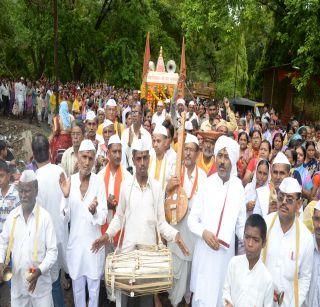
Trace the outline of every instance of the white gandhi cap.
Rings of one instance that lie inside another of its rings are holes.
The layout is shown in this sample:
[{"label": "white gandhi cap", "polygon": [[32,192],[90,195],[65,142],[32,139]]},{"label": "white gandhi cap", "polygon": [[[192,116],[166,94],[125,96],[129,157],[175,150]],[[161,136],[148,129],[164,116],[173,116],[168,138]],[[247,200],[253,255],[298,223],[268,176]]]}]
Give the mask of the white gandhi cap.
[{"label": "white gandhi cap", "polygon": [[142,140],[144,139],[137,139],[132,142],[132,144],[131,149],[136,151],[149,151],[150,149],[149,145],[144,141]]},{"label": "white gandhi cap", "polygon": [[107,119],[103,122],[102,128],[103,126],[103,130],[104,129],[112,125],[113,125],[115,124],[111,121]]},{"label": "white gandhi cap", "polygon": [[108,146],[114,144],[121,144],[121,141],[118,135],[119,134],[115,134],[113,135],[109,138],[108,145]]},{"label": "white gandhi cap", "polygon": [[96,118],[96,114],[92,111],[88,111],[86,115],[86,120],[94,120]]},{"label": "white gandhi cap", "polygon": [[95,147],[92,141],[88,139],[86,139],[81,142],[78,152],[79,150],[79,152],[84,151],[96,151]]},{"label": "white gandhi cap", "polygon": [[117,105],[115,100],[113,99],[109,99],[106,104],[106,106],[112,107],[116,107]]},{"label": "white gandhi cap", "polygon": [[291,165],[288,159],[284,153],[282,152],[278,152],[278,153],[273,161],[273,164],[286,164],[291,166]]},{"label": "white gandhi cap", "polygon": [[158,134],[159,134],[163,135],[167,137],[168,136],[167,131],[167,129],[162,125],[156,125],[153,132],[153,135]]},{"label": "white gandhi cap", "polygon": [[19,180],[20,182],[27,183],[34,181],[38,180],[37,179],[35,172],[32,170],[27,170],[23,171]]},{"label": "white gandhi cap", "polygon": [[280,191],[287,194],[296,193],[301,193],[302,191],[302,189],[300,185],[296,179],[291,177],[286,177],[288,178],[284,178],[279,187]]},{"label": "white gandhi cap", "polygon": [[199,142],[197,137],[191,134],[187,133],[185,141],[185,144],[192,143],[194,143],[198,145],[199,147]]}]

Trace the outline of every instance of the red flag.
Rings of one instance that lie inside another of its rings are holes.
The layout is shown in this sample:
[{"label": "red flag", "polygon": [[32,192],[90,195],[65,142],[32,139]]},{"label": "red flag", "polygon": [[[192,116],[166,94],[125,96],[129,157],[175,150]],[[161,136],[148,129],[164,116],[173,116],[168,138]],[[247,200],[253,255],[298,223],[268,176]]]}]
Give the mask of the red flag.
[{"label": "red flag", "polygon": [[179,95],[180,97],[184,97],[184,93],[186,80],[186,67],[185,50],[185,41],[183,36],[181,55],[180,71],[179,86],[178,84],[179,91]]},{"label": "red flag", "polygon": [[145,47],[144,60],[143,67],[142,78],[142,82],[143,82],[146,75],[149,69],[150,53],[149,35],[149,31],[147,34]]}]

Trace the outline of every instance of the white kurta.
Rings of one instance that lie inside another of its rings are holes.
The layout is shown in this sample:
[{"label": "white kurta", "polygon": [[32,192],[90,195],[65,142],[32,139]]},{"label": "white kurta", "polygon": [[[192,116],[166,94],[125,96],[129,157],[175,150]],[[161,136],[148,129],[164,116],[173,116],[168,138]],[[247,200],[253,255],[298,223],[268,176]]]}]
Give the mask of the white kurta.
[{"label": "white kurta", "polygon": [[[126,158],[125,164],[126,168],[130,166],[133,167],[132,154],[132,152],[131,147],[128,146],[129,138],[129,130],[130,128],[133,134],[133,141],[138,139],[138,135],[135,134],[132,126],[123,131],[121,139],[122,146],[122,150],[124,151]],[[140,128],[141,138],[148,148],[152,148],[152,139],[150,134],[146,129],[141,126]]]},{"label": "white kurta", "polygon": [[[11,297],[15,299],[26,297],[40,298],[51,294],[52,282],[50,274],[50,270],[56,261],[58,253],[56,237],[52,221],[49,213],[40,206],[38,230],[37,234],[38,250],[38,263],[34,263],[33,253],[34,251],[34,244],[36,236],[36,216],[37,206],[36,204],[26,223],[21,206],[20,206],[11,211],[4,225],[3,231],[0,235],[0,263],[4,263],[8,246],[10,234],[12,228],[14,217],[16,217],[16,222],[12,252],[13,275],[11,281]],[[25,274],[32,266],[38,267],[42,273],[38,279],[36,287],[33,293],[28,292],[29,284],[26,279]]]},{"label": "white kurta", "polygon": [[[283,233],[278,216],[269,234],[266,261],[266,265],[272,276],[274,281],[276,291],[280,292],[284,291],[284,298],[282,307],[294,307],[294,280],[296,252],[296,227],[294,223],[290,230],[285,233]],[[300,237],[299,258],[298,262],[299,268],[299,306],[301,306],[305,300],[310,284],[314,247],[312,235],[303,223],[299,220],[300,228]],[[269,229],[271,223],[276,213],[271,213],[266,218],[266,222]]]},{"label": "white kurta", "polygon": [[68,239],[68,225],[64,223],[61,218],[60,211],[60,204],[63,197],[63,194],[60,187],[59,181],[61,173],[64,173],[63,169],[59,166],[54,164],[49,163],[39,168],[36,172],[38,183],[38,194],[37,199],[39,204],[48,211],[52,219],[54,226],[57,239],[58,254],[58,258],[57,262],[54,266],[51,271],[52,280],[55,281],[57,280],[59,274],[59,270],[62,268],[67,269],[65,260],[65,256],[66,246]]},{"label": "white kurta", "polygon": [[189,252],[189,256],[185,256],[177,244],[173,242],[168,244],[169,249],[173,252],[173,260],[174,282],[173,288],[170,292],[170,300],[173,305],[178,305],[184,296],[186,300],[190,298],[190,283],[191,263],[193,256],[194,248],[196,240],[196,235],[191,232],[188,227],[187,221],[192,208],[194,204],[195,197],[199,190],[199,187],[203,186],[205,181],[207,177],[204,171],[196,166],[195,167],[190,178],[187,174],[187,168],[184,169],[184,178],[183,187],[186,193],[188,198],[190,198],[196,177],[196,168],[198,168],[198,182],[197,187],[192,198],[188,203],[188,210],[186,215],[180,223],[173,227],[178,230],[185,243],[188,248]]},{"label": "white kurta", "polygon": [[311,281],[307,297],[305,301],[303,306],[306,307],[320,306],[320,254],[316,240],[313,234],[314,244],[314,257],[312,270],[312,274]]},{"label": "white kurta", "polygon": [[[175,174],[176,160],[177,159],[169,159],[165,154],[162,160],[160,169],[159,180],[157,180],[160,184],[163,191],[165,191],[166,186],[169,179]],[[157,158],[154,150],[153,148],[150,152],[150,159],[148,173],[150,178],[157,179],[155,178],[156,172],[156,164]]]},{"label": "white kurta", "polygon": [[162,125],[166,118],[166,113],[164,109],[163,111],[159,116],[157,112],[153,114],[152,119],[152,125],[153,123],[157,125]]},{"label": "white kurta", "polygon": [[[232,176],[224,185],[217,173],[206,179],[204,186],[200,188],[188,219],[188,225],[191,231],[198,236],[194,252],[191,279],[191,291],[194,293],[193,298],[193,306],[198,306],[215,307],[221,305],[222,288],[227,266],[230,260],[235,253],[235,233],[241,240],[243,237],[244,228],[246,217],[244,188],[239,178]],[[216,235],[217,233],[221,213],[225,202],[225,208],[219,234],[219,238],[230,244],[229,249],[221,245],[218,251],[211,249],[202,238],[203,231],[208,230]]]},{"label": "white kurta", "polygon": [[[72,279],[77,279],[83,275],[92,279],[100,279],[102,275],[103,271],[105,253],[103,249],[96,254],[92,253],[91,248],[93,242],[101,236],[101,227],[105,222],[107,214],[107,208],[104,184],[98,175],[91,173],[88,189],[83,199],[81,199],[79,172],[71,176],[71,186],[69,198],[63,198],[61,202],[61,213],[66,223],[71,222],[70,233],[66,253],[67,264],[70,275]],[[98,202],[97,211],[93,216],[89,211],[88,207],[96,196]]]},{"label": "white kurta", "polygon": [[146,188],[142,189],[134,176],[132,179],[127,180],[122,183],[121,187],[119,203],[114,217],[108,228],[107,233],[111,238],[121,229],[122,223],[125,215],[125,227],[122,250],[133,250],[136,244],[152,245],[157,243],[156,227],[158,224],[158,228],[161,235],[169,242],[174,240],[177,233],[175,229],[166,222],[164,211],[164,202],[163,193],[158,182],[149,178],[147,184]]},{"label": "white kurta", "polygon": [[239,255],[232,258],[229,263],[223,289],[222,300],[223,305],[227,299],[234,307],[273,307],[273,298],[274,290],[272,277],[267,269],[260,259],[250,271],[249,268],[249,264],[246,255]]}]

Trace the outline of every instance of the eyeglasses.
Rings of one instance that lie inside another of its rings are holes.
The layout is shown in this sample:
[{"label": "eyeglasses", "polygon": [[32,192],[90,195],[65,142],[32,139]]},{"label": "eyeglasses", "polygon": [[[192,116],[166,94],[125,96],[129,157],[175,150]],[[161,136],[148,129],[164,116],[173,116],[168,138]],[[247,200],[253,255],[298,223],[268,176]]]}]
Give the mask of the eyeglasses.
[{"label": "eyeglasses", "polygon": [[134,115],[141,115],[142,113],[143,112],[136,111],[132,111],[131,114]]},{"label": "eyeglasses", "polygon": [[295,199],[291,196],[282,194],[279,194],[277,198],[278,200],[278,202],[282,203],[286,202],[285,203],[289,205],[293,205],[297,199]]}]

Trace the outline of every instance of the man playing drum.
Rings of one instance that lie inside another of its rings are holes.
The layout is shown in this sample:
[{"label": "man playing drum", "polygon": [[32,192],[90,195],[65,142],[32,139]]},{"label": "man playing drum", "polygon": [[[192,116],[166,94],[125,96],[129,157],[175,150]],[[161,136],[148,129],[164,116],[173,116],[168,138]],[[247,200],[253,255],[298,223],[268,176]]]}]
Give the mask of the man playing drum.
[{"label": "man playing drum", "polygon": [[[148,177],[149,153],[149,146],[141,139],[137,139],[132,144],[133,161],[136,171],[135,176],[131,179],[126,180],[122,182],[119,201],[115,215],[108,228],[105,234],[95,241],[92,246],[92,251],[96,252],[110,241],[121,228],[124,222],[125,228],[121,252],[129,251],[134,249],[136,245],[153,245],[157,243],[157,233],[157,227],[162,237],[168,241],[175,241],[186,256],[189,252],[178,231],[168,224],[165,219],[164,210],[164,200],[161,185],[153,179]],[[117,298],[117,306],[126,306],[129,304],[136,304],[144,307],[153,306],[153,295],[148,295],[140,297],[127,297],[123,295]]]}]

